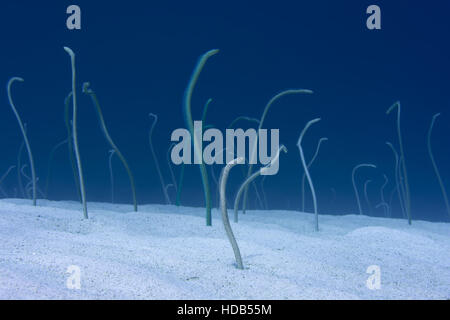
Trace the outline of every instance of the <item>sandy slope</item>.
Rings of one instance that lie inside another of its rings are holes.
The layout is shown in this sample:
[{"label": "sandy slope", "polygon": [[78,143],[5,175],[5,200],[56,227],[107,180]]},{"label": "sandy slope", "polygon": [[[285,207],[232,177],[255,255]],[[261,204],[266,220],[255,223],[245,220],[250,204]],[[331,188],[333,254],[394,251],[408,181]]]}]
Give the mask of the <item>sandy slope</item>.
[{"label": "sandy slope", "polygon": [[[131,206],[94,203],[89,204],[91,219],[84,220],[78,203],[40,201],[35,209],[27,200],[0,200],[0,299],[85,299],[266,299],[450,299],[450,224],[415,221],[411,228],[404,221],[356,216],[320,216],[320,233],[312,231],[312,214],[282,211],[250,211],[236,224],[232,223],[241,249],[246,270],[242,271],[235,268],[233,254],[221,224],[219,212],[214,211],[213,227],[206,227],[202,209],[155,205],[141,206],[138,213],[131,212]],[[366,287],[367,269],[371,264],[381,267],[381,290],[370,290]],[[81,290],[75,290],[66,288],[67,268],[71,265],[79,266],[81,271]]]}]

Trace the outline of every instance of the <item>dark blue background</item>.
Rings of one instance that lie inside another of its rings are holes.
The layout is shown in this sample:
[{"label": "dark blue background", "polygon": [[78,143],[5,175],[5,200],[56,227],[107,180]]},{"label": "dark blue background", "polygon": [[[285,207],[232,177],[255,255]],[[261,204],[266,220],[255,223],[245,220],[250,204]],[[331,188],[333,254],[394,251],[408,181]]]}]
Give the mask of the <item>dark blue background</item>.
[{"label": "dark blue background", "polygon": [[[170,182],[165,158],[172,130],[184,126],[181,108],[183,93],[198,57],[208,49],[219,48],[221,52],[208,61],[193,96],[194,119],[200,119],[204,101],[214,98],[206,121],[222,129],[236,117],[242,115],[259,118],[266,103],[273,95],[286,88],[305,88],[314,90],[315,95],[285,97],[272,107],[264,127],[280,129],[281,140],[289,149],[288,155],[282,156],[279,174],[264,181],[270,208],[298,209],[300,205],[300,180],[302,172],[296,141],[305,123],[318,115],[323,119],[308,132],[304,144],[307,157],[311,157],[318,139],[323,136],[329,137],[311,171],[317,189],[320,213],[356,213],[356,204],[351,184],[351,168],[361,162],[375,162],[380,169],[360,171],[359,186],[370,177],[369,195],[373,204],[378,204],[383,172],[393,181],[393,155],[384,142],[389,140],[398,146],[394,115],[386,116],[385,111],[396,99],[402,102],[402,129],[412,197],[413,218],[448,221],[443,199],[426,150],[426,134],[433,114],[441,111],[433,133],[433,148],[444,182],[450,185],[449,119],[450,47],[448,38],[450,29],[450,3],[446,1],[298,1],[287,2],[184,1],[157,3],[150,1],[107,2],[103,1],[3,1],[0,7],[0,84],[0,145],[1,149],[0,166],[2,172],[15,163],[22,136],[7,101],[6,84],[11,76],[22,76],[26,82],[13,86],[13,97],[29,133],[42,189],[45,180],[48,156],[52,147],[67,136],[63,119],[63,100],[71,88],[70,60],[63,48],[66,44],[77,53],[78,89],[84,81],[90,81],[100,100],[110,133],[128,160],[136,178],[139,203],[163,202],[163,196],[148,144],[149,112],[158,113],[159,121],[153,138],[166,181]],[[89,201],[110,201],[110,186],[107,162],[108,147],[103,138],[90,100],[79,92],[79,138]],[[66,147],[57,152],[49,194],[50,199],[76,199]],[[200,206],[204,203],[200,177],[196,166],[187,168],[186,184],[182,197],[182,204]],[[121,202],[131,202],[128,180],[119,162],[115,158],[116,196]],[[66,7],[71,4],[79,4],[82,11],[82,31],[71,31],[66,28]],[[377,3],[382,9],[382,31],[369,31],[366,27],[366,7]],[[230,199],[242,179],[241,170],[234,170],[230,183]],[[4,184],[11,193],[16,186],[15,173]],[[331,188],[336,188],[337,200],[332,204]],[[393,188],[391,183],[386,189],[387,193]],[[397,204],[394,214],[399,217]],[[254,206],[252,193],[250,204]],[[312,205],[308,197],[309,211]]]}]

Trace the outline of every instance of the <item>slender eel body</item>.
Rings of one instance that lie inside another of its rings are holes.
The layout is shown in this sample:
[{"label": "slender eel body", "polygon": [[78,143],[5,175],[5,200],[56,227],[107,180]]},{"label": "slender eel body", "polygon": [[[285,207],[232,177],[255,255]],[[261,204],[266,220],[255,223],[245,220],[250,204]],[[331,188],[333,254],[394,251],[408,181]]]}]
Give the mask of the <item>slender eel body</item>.
[{"label": "slender eel body", "polygon": [[352,171],[352,181],[356,199],[357,201],[359,212],[360,215],[364,214],[363,213],[361,205],[358,191],[356,185],[355,178],[355,174],[358,169],[363,167],[367,167],[376,168],[376,166],[372,164],[360,164],[356,166],[355,166]]},{"label": "slender eel body", "polygon": [[447,212],[450,218],[450,207],[448,197],[441,177],[435,160],[432,152],[431,143],[431,135],[433,127],[437,117],[441,114],[439,113],[438,113],[433,116],[430,127],[428,132],[427,141],[427,145],[430,158],[436,175],[442,192],[447,211]]},{"label": "slender eel body", "polygon": [[231,227],[229,220],[227,211],[226,196],[226,184],[229,173],[232,167],[236,166],[235,165],[244,163],[244,158],[237,158],[228,163],[223,170],[220,180],[220,197],[222,217],[223,224],[228,238],[231,244],[235,257],[238,269],[244,269],[242,260],[239,248],[233,233]]},{"label": "slender eel body", "polygon": [[133,175],[125,158],[121,152],[113,141],[106,126],[101,108],[99,104],[98,99],[94,91],[90,88],[90,84],[87,82],[83,84],[83,92],[91,97],[94,106],[97,113],[102,131],[106,139],[115,152],[115,153],[121,161],[128,175],[132,191],[133,201],[133,207],[135,212],[139,211],[138,210],[137,202],[136,197],[136,193],[134,179]]},{"label": "slender eel body", "polygon": [[[196,66],[192,74],[187,87],[185,91],[183,103],[183,112],[186,124],[189,131],[192,137],[194,137],[194,125],[192,117],[191,108],[191,100],[194,88],[198,80],[200,74],[205,64],[209,58],[218,53],[219,50],[214,49],[207,52],[199,58]],[[203,156],[202,151],[197,144],[194,143],[194,152],[196,157],[202,161],[199,166],[201,175],[204,192],[205,199],[206,215],[206,226],[212,226],[211,209],[211,198],[207,172],[205,164],[203,162]],[[179,202],[179,195],[181,191],[181,184],[179,184],[177,199]],[[180,182],[182,183],[183,179],[180,176]],[[184,176],[184,169],[182,173]]]},{"label": "slender eel body", "polygon": [[[264,173],[264,171],[268,167],[264,167],[254,173],[242,183],[236,195],[234,205],[234,222],[238,223],[238,208],[240,200],[241,197],[246,187],[259,176]],[[279,155],[280,155],[280,151],[285,151],[283,152],[287,153],[287,148],[283,145],[282,145],[277,152],[277,153],[269,165],[270,166],[273,162],[278,161]]]},{"label": "slender eel body", "polygon": [[[308,169],[311,167],[318,155],[320,149],[321,143],[328,140],[328,138],[324,137],[326,138],[321,138],[318,143],[316,150],[313,156],[308,164]],[[306,174],[304,173],[302,177],[302,181],[301,185],[302,191],[302,211],[305,212],[305,186]]]},{"label": "slender eel body", "polygon": [[58,148],[59,148],[68,142],[68,140],[67,138],[65,139],[54,146],[51,151],[49,157],[47,169],[47,173],[45,191],[45,196],[48,200],[48,193],[49,185],[51,177],[53,159],[54,155]]},{"label": "slender eel body", "polygon": [[[289,89],[281,92],[272,97],[266,105],[260,120],[259,122],[258,131],[263,127],[264,121],[269,110],[273,104],[275,102],[282,97],[293,94],[312,94],[313,92],[307,89]],[[248,194],[248,184],[244,191],[243,205],[242,209],[244,215],[245,213]],[[250,148],[250,158],[251,160],[256,152],[258,140],[259,139],[255,139],[254,145]],[[246,178],[248,179],[252,173],[252,165],[253,164],[249,163],[248,170]]]},{"label": "slender eel body", "polygon": [[70,92],[65,99],[65,113],[64,111],[65,117],[65,122],[67,133],[68,141],[67,146],[68,144],[68,150],[69,158],[71,165],[75,185],[79,201],[82,203],[81,191],[80,190],[79,179],[76,164],[73,141],[72,124],[70,117],[69,106],[70,108],[70,101],[72,96],[72,92]]},{"label": "slender eel body", "polygon": [[403,200],[404,196],[404,192],[402,192],[402,187],[401,189],[402,184],[400,184],[400,173],[399,166],[400,162],[398,154],[394,147],[390,142],[386,142],[386,143],[391,149],[393,153],[395,160],[395,173],[396,187],[395,189],[398,195],[401,209],[403,217],[406,217],[406,213]]},{"label": "slender eel body", "polygon": [[311,191],[313,199],[314,210],[315,218],[315,224],[314,222],[315,231],[318,232],[319,230],[318,212],[317,205],[317,200],[313,183],[305,159],[303,149],[301,145],[302,140],[306,132],[311,125],[320,121],[321,120],[319,117],[308,122],[305,127],[302,131],[298,140],[297,145],[299,149],[301,159],[302,163]]},{"label": "slender eel body", "polygon": [[78,168],[78,173],[80,185],[80,190],[83,209],[84,218],[88,220],[88,214],[87,205],[82,166],[79,149],[77,131],[77,120],[76,87],[76,80],[75,59],[75,55],[73,51],[68,47],[64,47],[64,49],[69,55],[71,59],[72,79],[72,99],[73,105],[72,128],[72,134],[74,145],[74,150]]},{"label": "slender eel body", "polygon": [[151,113],[148,115],[154,119],[151,128],[149,132],[149,143],[152,154],[159,178],[163,193],[165,198],[166,204],[171,204],[170,198],[169,198],[165,182],[162,174],[157,156],[153,146],[152,138],[154,129],[156,124],[158,120],[158,118],[156,114]]},{"label": "slender eel body", "polygon": [[16,109],[11,96],[11,87],[12,83],[16,81],[23,82],[24,80],[18,77],[12,77],[8,82],[7,89],[9,102],[12,109],[16,117],[23,136],[25,145],[27,149],[31,170],[32,176],[32,182],[33,194],[32,196],[33,206],[36,206],[36,177],[33,157],[30,144],[27,135],[25,127]]},{"label": "slender eel body", "polygon": [[[401,118],[401,106],[400,102],[396,102],[387,110],[386,114],[388,114],[395,108],[397,108],[397,132],[399,141],[400,151],[400,157],[402,173],[403,173],[404,183],[405,197],[404,195],[405,208],[406,214],[407,212],[408,224],[410,225],[412,224],[411,209],[410,191],[406,166],[405,157],[402,138],[400,122]],[[399,182],[403,185],[403,181]]]}]

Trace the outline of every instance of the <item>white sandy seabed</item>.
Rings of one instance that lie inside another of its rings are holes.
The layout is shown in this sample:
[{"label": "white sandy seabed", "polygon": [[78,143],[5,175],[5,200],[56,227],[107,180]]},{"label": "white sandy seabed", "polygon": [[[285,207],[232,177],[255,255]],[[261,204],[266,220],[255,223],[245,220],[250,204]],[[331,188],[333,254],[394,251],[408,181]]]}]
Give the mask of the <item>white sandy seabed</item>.
[{"label": "white sandy seabed", "polygon": [[[340,216],[320,215],[320,233],[313,232],[313,214],[284,211],[250,211],[232,226],[241,249],[245,270],[238,270],[235,266],[234,255],[223,228],[220,213],[213,209],[213,227],[205,227],[204,209],[157,205],[140,206],[138,213],[132,212],[131,206],[89,202],[90,220],[83,220],[80,204],[73,202],[53,202],[41,200],[36,208],[27,200],[0,200],[0,299],[450,299],[450,224],[414,221],[411,227],[403,220],[376,218],[354,215]],[[376,285],[367,285],[368,278],[378,274],[381,285],[378,290]],[[79,273],[80,289],[74,288],[73,276]],[[367,273],[368,266],[378,266],[380,273]]]}]

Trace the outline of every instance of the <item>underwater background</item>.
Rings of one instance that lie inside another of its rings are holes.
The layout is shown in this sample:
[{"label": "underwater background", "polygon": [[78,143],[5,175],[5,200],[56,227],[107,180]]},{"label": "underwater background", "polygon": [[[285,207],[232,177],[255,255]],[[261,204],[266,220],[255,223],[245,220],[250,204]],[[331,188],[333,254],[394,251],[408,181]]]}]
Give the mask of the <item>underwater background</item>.
[{"label": "underwater background", "polygon": [[[281,156],[279,174],[265,178],[264,186],[270,209],[300,210],[302,168],[296,143],[303,127],[311,119],[321,117],[322,121],[309,130],[303,143],[307,159],[311,157],[321,136],[327,138],[311,171],[317,194],[320,214],[339,214],[358,213],[350,176],[352,169],[358,163],[375,163],[379,168],[363,170],[358,173],[358,184],[361,196],[364,180],[372,179],[367,192],[373,206],[379,203],[384,172],[389,178],[388,195],[394,186],[394,157],[385,142],[390,141],[398,148],[395,114],[386,115],[386,110],[398,99],[402,105],[402,132],[411,193],[412,219],[448,221],[443,198],[427,152],[426,139],[432,116],[441,111],[432,134],[433,153],[448,191],[450,184],[449,120],[450,85],[449,1],[434,1],[428,4],[408,1],[299,1],[283,2],[201,1],[156,3],[133,0],[119,3],[98,1],[30,1],[2,2],[0,13],[0,111],[0,174],[16,163],[22,136],[7,99],[6,82],[13,76],[23,77],[26,82],[14,85],[12,92],[16,107],[27,127],[41,189],[45,184],[49,154],[53,146],[67,137],[64,119],[64,99],[71,89],[70,61],[62,46],[72,47],[77,56],[78,132],[88,201],[111,201],[108,161],[109,149],[100,129],[96,114],[89,97],[81,93],[81,84],[88,80],[98,96],[110,134],[128,161],[135,177],[139,203],[165,203],[148,142],[148,134],[151,124],[150,111],[160,117],[152,137],[166,183],[171,183],[166,157],[171,131],[185,126],[182,111],[183,94],[199,55],[217,47],[221,52],[210,59],[203,70],[193,96],[193,118],[200,121],[204,103],[212,98],[206,122],[222,130],[237,116],[260,117],[267,102],[276,93],[289,88],[313,89],[314,95],[295,95],[282,98],[270,109],[264,128],[280,128],[280,144],[285,144],[290,152]],[[77,200],[67,149],[63,146],[55,155],[48,194],[51,200]],[[198,167],[187,166],[181,204],[191,206],[204,206],[204,196]],[[132,203],[128,178],[120,162],[114,158],[115,198],[117,202]],[[82,15],[82,30],[66,29],[66,7],[72,4],[80,5]],[[366,29],[366,8],[372,4],[380,5],[382,14],[382,30]],[[228,190],[232,196],[243,179],[242,171],[231,172]],[[17,175],[14,171],[2,184],[12,197],[17,184]],[[255,208],[255,195],[250,188],[250,208]],[[393,209],[394,218],[401,216],[397,200]],[[213,204],[215,200],[215,185],[210,175]],[[307,192],[307,210],[312,211],[312,203]],[[373,209],[372,216],[383,216],[382,210]],[[251,124],[240,122],[239,127],[246,128]],[[29,163],[24,152],[22,163]],[[170,189],[171,200],[175,199],[174,191]],[[177,177],[181,168],[174,166]]]}]

